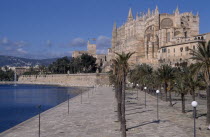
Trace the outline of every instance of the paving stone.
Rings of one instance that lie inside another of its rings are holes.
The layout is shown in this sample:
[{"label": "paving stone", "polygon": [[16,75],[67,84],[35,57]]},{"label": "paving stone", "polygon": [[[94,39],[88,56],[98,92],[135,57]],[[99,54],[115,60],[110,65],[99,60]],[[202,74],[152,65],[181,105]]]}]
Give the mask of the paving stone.
[{"label": "paving stone", "polygon": [[[83,100],[81,105],[80,100],[80,95],[70,100],[70,115],[67,114],[67,101],[41,114],[41,137],[119,137],[121,136],[119,128],[120,128],[119,122],[117,122],[116,102],[114,96],[114,92],[108,87],[101,87],[92,93],[92,90],[89,99],[87,92],[83,94]],[[134,90],[132,91],[127,91],[126,98],[126,111],[127,129],[128,127],[127,136],[130,137],[193,137],[193,123],[192,114],[182,114],[180,111],[179,102],[172,108],[168,106],[168,102],[163,101],[159,100],[159,112],[160,122],[158,123],[156,122],[157,118],[156,114],[157,110],[156,97],[147,94],[147,106],[145,109],[144,102],[144,92],[139,91],[139,100],[136,99],[136,91]],[[20,124],[0,134],[1,137],[38,137],[38,118],[37,116]],[[197,129],[197,137],[210,137],[210,132],[204,129],[205,122],[203,118],[199,118],[197,121],[197,125],[203,129],[199,130]],[[198,110],[204,112],[204,106]],[[204,105],[206,101],[198,101]],[[186,108],[190,110],[190,105],[186,105]]]}]

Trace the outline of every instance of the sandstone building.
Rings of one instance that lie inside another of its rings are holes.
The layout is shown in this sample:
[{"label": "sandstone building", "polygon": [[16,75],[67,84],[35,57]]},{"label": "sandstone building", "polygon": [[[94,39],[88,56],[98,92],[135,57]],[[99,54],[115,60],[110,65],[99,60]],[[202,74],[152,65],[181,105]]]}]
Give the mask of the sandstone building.
[{"label": "sandstone building", "polygon": [[87,51],[75,51],[72,53],[72,57],[74,58],[79,57],[83,54],[87,54],[92,56],[96,58],[96,63],[99,68],[99,66],[103,68],[104,68],[105,65],[106,67],[107,61],[107,55],[105,54],[97,54],[96,51],[96,44],[91,44],[90,41],[88,41],[87,46]]},{"label": "sandstone building", "polygon": [[208,41],[210,38],[210,34],[199,34],[199,15],[194,15],[192,12],[180,13],[178,7],[173,14],[163,13],[159,13],[158,6],[153,12],[149,8],[147,13],[137,13],[135,19],[134,19],[131,8],[129,11],[126,23],[119,27],[118,28],[115,22],[112,32],[112,47],[108,51],[108,60],[115,58],[114,52],[120,53],[123,52],[136,52],[129,61],[132,64],[136,64],[145,63],[157,66],[163,63],[174,65],[185,62],[188,62],[189,56],[189,49],[195,49],[199,42]]},{"label": "sandstone building", "polygon": [[76,58],[77,57],[81,56],[82,54],[86,54],[94,56],[96,55],[96,44],[91,44],[90,41],[88,41],[87,46],[87,51],[75,51],[72,53],[72,57]]}]

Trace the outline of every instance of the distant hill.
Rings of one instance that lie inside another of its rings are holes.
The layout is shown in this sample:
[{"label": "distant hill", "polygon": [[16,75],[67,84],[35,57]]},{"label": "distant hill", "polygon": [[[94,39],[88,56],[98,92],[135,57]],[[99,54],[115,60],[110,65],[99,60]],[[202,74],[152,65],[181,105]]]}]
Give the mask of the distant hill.
[{"label": "distant hill", "polygon": [[59,58],[45,59],[29,59],[17,57],[9,56],[0,55],[0,67],[8,65],[7,66],[15,67],[28,66],[43,65],[47,66],[58,59]]}]

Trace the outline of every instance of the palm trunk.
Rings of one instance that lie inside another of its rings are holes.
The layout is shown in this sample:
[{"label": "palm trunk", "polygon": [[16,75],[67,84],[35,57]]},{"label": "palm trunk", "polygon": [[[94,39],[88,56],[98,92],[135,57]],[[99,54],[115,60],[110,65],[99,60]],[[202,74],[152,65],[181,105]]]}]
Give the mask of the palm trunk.
[{"label": "palm trunk", "polygon": [[208,85],[207,89],[206,93],[207,91],[207,116],[206,123],[209,127],[210,125],[210,85]]},{"label": "palm trunk", "polygon": [[168,101],[167,98],[167,82],[164,83],[165,96],[165,100]]},{"label": "palm trunk", "polygon": [[185,113],[185,96],[182,92],[181,94],[182,106],[182,113]]},{"label": "palm trunk", "polygon": [[126,137],[126,126],[125,111],[125,86],[126,76],[125,72],[123,72],[123,76],[122,87],[122,107],[121,105],[122,111],[122,120],[121,124],[122,130],[122,137]]},{"label": "palm trunk", "polygon": [[170,104],[168,105],[172,107],[173,106],[172,103],[171,90],[169,90],[169,98]]},{"label": "palm trunk", "polygon": [[118,102],[118,107],[117,105],[118,111],[118,121],[120,121],[121,123],[122,117],[121,105],[122,99],[122,86],[120,82],[118,85],[117,91],[118,89],[117,93],[118,91],[118,98],[117,96],[118,100],[117,98]]},{"label": "palm trunk", "polygon": [[118,88],[119,86],[118,85],[120,84],[116,83],[115,86],[115,97],[117,101],[118,99],[118,95],[119,93],[118,90],[119,92]]},{"label": "palm trunk", "polygon": [[194,102],[195,100],[195,91],[193,87],[192,92],[192,98]]}]

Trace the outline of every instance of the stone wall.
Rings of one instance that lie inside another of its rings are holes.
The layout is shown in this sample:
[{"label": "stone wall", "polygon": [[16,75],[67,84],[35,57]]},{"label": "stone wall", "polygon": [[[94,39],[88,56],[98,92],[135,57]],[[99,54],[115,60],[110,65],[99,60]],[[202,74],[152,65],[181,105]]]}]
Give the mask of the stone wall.
[{"label": "stone wall", "polygon": [[109,78],[108,74],[104,73],[97,74],[95,73],[90,74],[90,73],[88,74],[62,74],[44,75],[23,75],[19,77],[18,81],[19,83],[36,84],[51,84],[67,86],[82,86],[91,87],[95,85],[101,85],[99,86],[109,85]]}]

